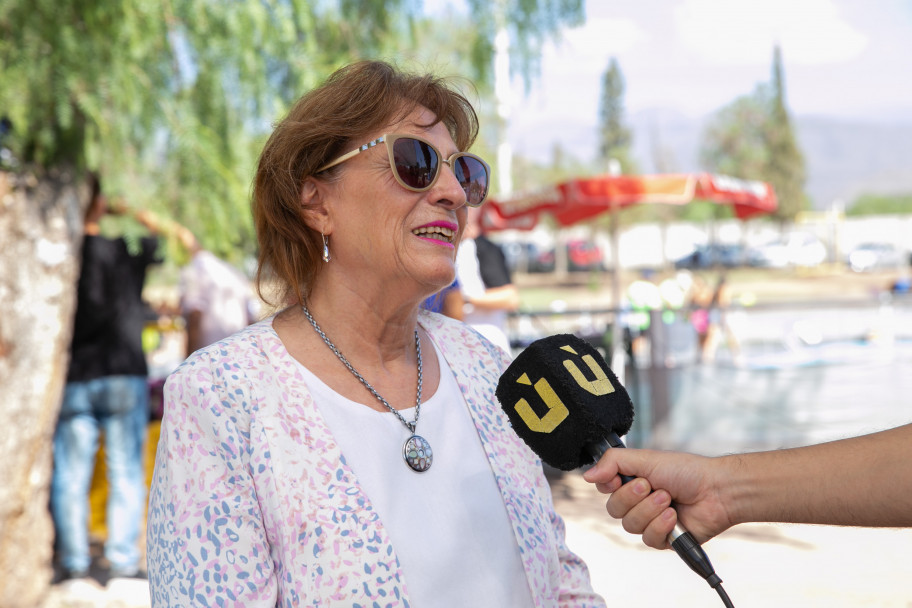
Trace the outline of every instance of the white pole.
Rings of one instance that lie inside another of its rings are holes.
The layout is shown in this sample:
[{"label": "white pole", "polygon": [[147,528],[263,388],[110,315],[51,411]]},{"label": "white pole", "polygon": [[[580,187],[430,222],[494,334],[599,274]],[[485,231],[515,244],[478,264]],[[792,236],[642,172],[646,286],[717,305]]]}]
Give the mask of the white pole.
[{"label": "white pole", "polygon": [[512,193],[513,188],[512,179],[512,149],[507,137],[507,128],[511,112],[512,96],[510,78],[509,47],[509,34],[506,27],[503,0],[497,3],[496,15],[497,29],[494,42],[495,50],[495,63],[494,68],[496,105],[498,121],[497,165],[498,175],[498,191],[501,196],[506,196]]},{"label": "white pole", "polygon": [[[612,337],[611,341],[612,349],[610,366],[621,384],[625,384],[626,353],[623,343],[623,336],[621,324],[621,315],[620,311],[622,300],[622,293],[620,276],[621,268],[619,256],[619,208],[612,200],[611,208],[610,235],[612,266],[611,284],[612,288],[612,303],[616,311],[612,328]],[[608,176],[615,177],[622,174],[621,165],[617,159],[611,158],[608,162]]]}]

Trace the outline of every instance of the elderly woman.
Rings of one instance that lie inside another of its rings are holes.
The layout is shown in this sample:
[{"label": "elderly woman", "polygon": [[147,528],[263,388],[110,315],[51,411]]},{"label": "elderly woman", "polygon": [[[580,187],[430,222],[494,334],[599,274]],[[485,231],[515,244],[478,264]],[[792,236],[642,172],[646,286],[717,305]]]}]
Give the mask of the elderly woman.
[{"label": "elderly woman", "polygon": [[562,520],[556,515],[540,463],[511,429],[493,395],[500,374],[509,363],[507,355],[462,323],[422,309],[424,299],[453,282],[456,249],[466,220],[466,207],[484,203],[491,175],[485,161],[465,151],[477,135],[477,118],[469,102],[440,78],[402,74],[383,62],[363,62],[344,68],[302,98],[272,134],[259,160],[253,205],[260,247],[259,285],[280,285],[280,300],[293,305],[242,332],[195,353],[168,379],[163,423],[150,501],[147,550],[153,605],[476,606],[604,606],[591,589],[586,566],[565,547]]}]

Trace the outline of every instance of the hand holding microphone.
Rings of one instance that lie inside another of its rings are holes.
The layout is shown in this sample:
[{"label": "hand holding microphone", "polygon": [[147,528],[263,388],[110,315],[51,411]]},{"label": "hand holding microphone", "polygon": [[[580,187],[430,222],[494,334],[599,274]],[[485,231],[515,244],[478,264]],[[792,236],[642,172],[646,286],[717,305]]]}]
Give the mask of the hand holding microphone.
[{"label": "hand holding microphone", "polygon": [[[570,333],[541,339],[533,343],[517,356],[501,377],[496,390],[496,395],[516,432],[545,463],[562,470],[572,470],[596,461],[610,448],[625,448],[620,438],[629,431],[634,418],[633,406],[628,395],[602,357],[591,345]],[[665,545],[657,542],[655,546],[671,546],[682,559],[717,591],[727,607],[732,605],[707,556],[693,536],[678,524],[673,524]],[[644,529],[648,526],[648,511],[637,510],[633,515],[636,522],[642,514]],[[620,474],[622,483],[633,481],[634,477]],[[661,503],[665,501],[666,493],[657,493]],[[607,483],[615,479],[616,467]],[[638,486],[643,489],[647,495],[652,488]],[[637,479],[636,484],[649,483]]]},{"label": "hand holding microphone", "polygon": [[[726,476],[720,461],[702,456],[638,449],[634,450],[610,450],[591,468],[583,474],[585,480],[594,483],[600,492],[611,495],[607,502],[607,511],[612,517],[623,520],[624,529],[633,534],[641,534],[645,545],[658,549],[669,548],[668,537],[681,517],[689,522],[687,528],[695,539],[702,544],[735,524],[726,507],[722,492],[722,485]],[[638,479],[634,483],[624,484],[619,476],[621,471]]]},{"label": "hand holding microphone", "polygon": [[710,458],[683,453],[642,450],[609,451],[583,478],[596,483],[600,491],[613,494],[608,501],[608,511],[614,517],[623,518],[625,530],[642,534],[646,545],[658,548],[666,546],[662,534],[673,524],[661,516],[671,514],[656,505],[648,505],[647,495],[634,492],[617,477],[619,471],[642,478],[653,488],[660,488],[674,496],[676,515],[684,519],[696,539],[703,542],[737,524],[751,522],[774,522],[876,527],[912,527],[912,468],[908,464],[912,456],[912,423],[874,433],[794,448],[726,455]]}]

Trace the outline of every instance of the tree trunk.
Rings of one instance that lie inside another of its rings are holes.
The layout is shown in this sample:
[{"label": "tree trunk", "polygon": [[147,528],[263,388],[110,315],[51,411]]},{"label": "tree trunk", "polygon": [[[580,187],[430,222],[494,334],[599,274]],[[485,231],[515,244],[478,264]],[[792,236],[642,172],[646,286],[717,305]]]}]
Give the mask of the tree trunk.
[{"label": "tree trunk", "polygon": [[50,587],[54,534],[48,507],[52,454],[52,440],[66,374],[82,236],[82,200],[72,172],[60,171],[42,178],[0,172],[0,346],[0,415],[4,427],[0,437],[0,605],[9,608],[38,606]]}]

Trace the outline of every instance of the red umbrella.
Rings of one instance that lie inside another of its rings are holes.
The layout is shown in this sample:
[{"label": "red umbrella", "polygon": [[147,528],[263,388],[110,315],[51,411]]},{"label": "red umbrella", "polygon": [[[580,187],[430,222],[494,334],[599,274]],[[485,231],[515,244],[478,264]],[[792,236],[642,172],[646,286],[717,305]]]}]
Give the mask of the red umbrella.
[{"label": "red umbrella", "polygon": [[[561,226],[568,226],[604,213],[638,204],[664,204],[683,205],[698,199],[731,206],[737,218],[746,219],[756,215],[775,212],[777,205],[777,198],[772,187],[764,182],[742,180],[726,176],[706,173],[688,174],[621,176],[604,176],[570,180],[542,190],[502,199],[491,200],[483,207],[482,224],[488,230],[518,229],[531,231],[542,213],[549,213]],[[620,323],[612,323],[612,366],[623,373],[623,351],[621,344]],[[620,303],[620,281],[618,272],[612,272],[612,287],[614,302]],[[613,261],[617,265],[618,253],[617,222],[612,222]]]},{"label": "red umbrella", "polygon": [[644,175],[634,176],[603,176],[570,180],[549,188],[504,199],[493,199],[485,206],[484,227],[493,230],[512,228],[530,230],[536,223],[541,213],[549,213],[561,226],[568,226],[610,211],[613,207],[620,209],[639,204],[686,204],[696,200],[703,200],[732,206],[737,218],[746,219],[756,215],[774,212],[778,206],[774,189],[765,182],[743,180],[721,175],[698,173],[693,174]]}]

